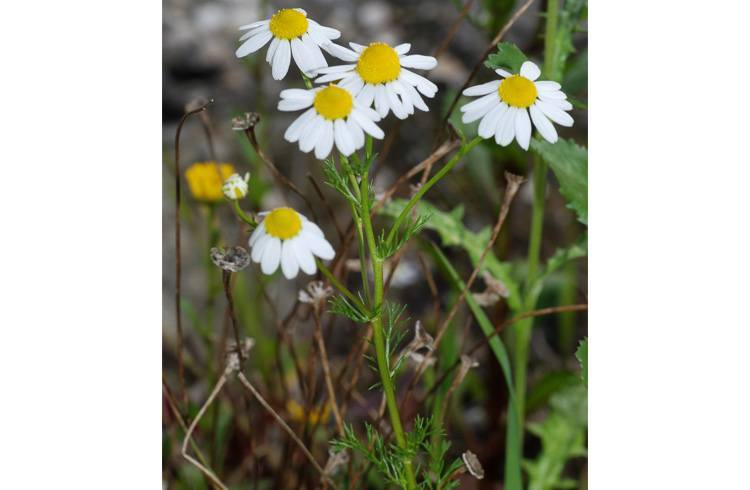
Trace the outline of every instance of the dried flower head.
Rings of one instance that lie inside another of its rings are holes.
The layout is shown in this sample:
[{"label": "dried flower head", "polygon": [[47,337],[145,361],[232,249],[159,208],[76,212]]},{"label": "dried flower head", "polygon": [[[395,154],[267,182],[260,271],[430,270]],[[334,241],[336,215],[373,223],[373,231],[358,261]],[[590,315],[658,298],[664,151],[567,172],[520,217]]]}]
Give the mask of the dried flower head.
[{"label": "dried flower head", "polygon": [[307,286],[305,290],[299,290],[298,297],[299,301],[306,304],[319,305],[322,303],[333,294],[333,290],[330,286],[326,286],[322,281],[311,281]]},{"label": "dried flower head", "polygon": [[210,257],[213,263],[221,269],[233,272],[237,272],[246,267],[250,261],[250,255],[242,246],[235,246],[234,247],[222,248],[213,247],[210,251]]},{"label": "dried flower head", "polygon": [[471,475],[480,480],[484,478],[484,470],[476,455],[472,451],[467,451],[462,454],[462,458],[467,469]]},{"label": "dried flower head", "polygon": [[329,455],[328,459],[324,468],[324,475],[329,477],[337,474],[340,469],[348,463],[350,459],[349,452],[346,450],[342,450],[338,452],[334,452],[333,448],[329,448]]},{"label": "dried flower head", "polygon": [[224,194],[227,199],[234,200],[242,199],[247,195],[249,187],[249,182],[250,174],[248,173],[243,177],[235,173],[230,176],[224,183],[222,189]]},{"label": "dried flower head", "polygon": [[481,306],[487,307],[497,303],[502,298],[506,298],[509,296],[509,292],[506,286],[501,281],[496,279],[487,271],[483,271],[482,276],[486,286],[485,290],[480,293],[474,293],[472,294],[477,303]]},{"label": "dried flower head", "polygon": [[418,320],[415,325],[415,334],[413,339],[402,351],[401,356],[405,356],[416,365],[419,366],[424,363],[428,366],[434,364],[435,360],[433,353],[435,349],[434,344],[434,339],[423,327],[421,321]]},{"label": "dried flower head", "polygon": [[259,122],[260,118],[259,113],[249,112],[245,112],[242,116],[238,116],[232,119],[232,130],[237,131],[244,131],[249,129],[255,126]]}]

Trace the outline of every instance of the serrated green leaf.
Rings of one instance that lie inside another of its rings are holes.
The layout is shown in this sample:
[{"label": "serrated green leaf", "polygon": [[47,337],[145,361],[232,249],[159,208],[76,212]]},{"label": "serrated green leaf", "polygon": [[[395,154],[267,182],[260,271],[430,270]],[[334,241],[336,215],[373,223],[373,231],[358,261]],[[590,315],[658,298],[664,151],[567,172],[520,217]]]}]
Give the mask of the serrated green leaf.
[{"label": "serrated green leaf", "polygon": [[581,368],[581,375],[583,380],[586,387],[588,386],[588,339],[586,336],[580,343],[575,355],[580,364]]},{"label": "serrated green leaf", "polygon": [[587,149],[570,140],[560,139],[554,144],[534,137],[531,141],[531,148],[547,162],[555,175],[560,185],[560,192],[567,201],[569,208],[575,211],[580,222],[587,225],[588,175]]},{"label": "serrated green leaf", "polygon": [[[461,246],[468,254],[473,265],[477,264],[488,242],[491,232],[489,226],[477,233],[468,230],[462,223],[463,206],[458,206],[449,212],[440,211],[427,201],[422,201],[417,205],[418,213],[428,213],[430,217],[423,227],[436,231],[439,235],[444,246]],[[511,264],[500,261],[491,251],[484,260],[484,268],[505,285],[509,293],[507,300],[509,306],[516,312],[522,311],[522,304],[519,285],[511,273]],[[396,199],[382,207],[380,213],[392,217],[397,217],[408,201]]]},{"label": "serrated green leaf", "polygon": [[497,52],[490,55],[484,65],[493,70],[500,68],[515,74],[519,73],[521,66],[527,59],[523,52],[514,44],[509,42],[502,42],[497,45]]}]

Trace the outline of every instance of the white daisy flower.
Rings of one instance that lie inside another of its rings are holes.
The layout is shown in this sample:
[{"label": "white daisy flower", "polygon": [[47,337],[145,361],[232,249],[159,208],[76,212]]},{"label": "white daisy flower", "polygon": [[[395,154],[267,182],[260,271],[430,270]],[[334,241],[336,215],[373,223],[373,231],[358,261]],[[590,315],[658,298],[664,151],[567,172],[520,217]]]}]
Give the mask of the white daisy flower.
[{"label": "white daisy flower", "polygon": [[307,18],[307,14],[302,8],[278,10],[270,19],[241,26],[239,30],[248,30],[239,40],[244,43],[236,50],[236,57],[241,58],[258,50],[271,41],[265,60],[272,66],[272,75],[275,80],[282,80],[287,75],[291,57],[303,73],[310,74],[314,69],[328,66],[320,48],[327,49],[327,45],[331,44],[331,40],[339,38],[341,34],[338,30],[320,25],[311,19]]},{"label": "white daisy flower", "polygon": [[531,121],[545,140],[551,143],[557,142],[558,136],[552,122],[568,127],[573,125],[573,118],[566,112],[572,109],[571,103],[566,100],[567,96],[560,89],[560,84],[553,81],[536,81],[541,72],[537,65],[530,61],[525,61],[522,66],[519,74],[513,74],[501,69],[494,70],[503,78],[468,88],[462,94],[481,97],[461,107],[463,113],[462,122],[468,123],[481,119],[477,134],[486,139],[494,135],[496,143],[506,147],[514,138],[523,149],[528,150],[531,134]]},{"label": "white daisy flower", "polygon": [[284,135],[285,140],[293,143],[298,141],[300,150],[307,153],[315,148],[315,158],[324,159],[330,154],[335,141],[337,149],[347,157],[365,145],[365,132],[377,139],[383,139],[384,132],[374,123],[381,119],[377,112],[365,105],[359,103],[348,89],[335,85],[311,89],[287,89],[280,93],[281,99],[277,108],[282,111],[296,111],[310,107],[290,125]]},{"label": "white daisy flower", "polygon": [[247,194],[250,174],[246,172],[244,178],[235,173],[230,176],[224,183],[222,187],[222,190],[226,198],[232,200],[243,199]]},{"label": "white daisy flower", "polygon": [[409,68],[431,70],[438,64],[434,57],[419,55],[408,55],[411,45],[407,43],[392,47],[385,43],[378,42],[365,46],[350,42],[351,49],[334,44],[329,45],[328,53],[350,64],[318,69],[316,73],[322,75],[315,80],[318,84],[341,79],[339,85],[350,89],[361,105],[369,107],[374,103],[376,111],[384,118],[391,110],[399,119],[404,119],[417,108],[425,112],[429,110],[419,93],[430,98],[434,97],[438,87],[432,82],[408,69]]},{"label": "white daisy flower", "polygon": [[261,270],[264,274],[271,275],[281,266],[283,274],[287,279],[292,279],[297,276],[299,269],[309,275],[314,274],[317,269],[314,255],[326,261],[334,258],[335,252],[319,227],[304,216],[293,209],[288,207],[282,207],[258,215],[263,219],[248,239],[251,250],[251,261],[261,264]]}]

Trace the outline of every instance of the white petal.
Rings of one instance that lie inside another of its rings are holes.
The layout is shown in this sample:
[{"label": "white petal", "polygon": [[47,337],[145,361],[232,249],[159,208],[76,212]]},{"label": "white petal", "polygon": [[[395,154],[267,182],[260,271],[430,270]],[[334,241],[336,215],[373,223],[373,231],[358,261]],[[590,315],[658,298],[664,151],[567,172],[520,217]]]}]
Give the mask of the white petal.
[{"label": "white petal", "polygon": [[348,90],[356,97],[362,89],[364,87],[364,83],[360,77],[352,73],[350,76],[338,83],[339,86]]},{"label": "white petal", "polygon": [[355,108],[350,115],[351,118],[352,116],[364,131],[372,136],[377,139],[383,139],[384,135],[383,131],[374,123],[372,119],[368,118],[361,110]]},{"label": "white petal", "polygon": [[303,215],[303,220],[302,229],[308,233],[322,237],[324,237],[322,230],[314,223],[310,221],[305,217]]},{"label": "white petal", "polygon": [[375,85],[375,109],[381,117],[385,117],[388,113],[389,109],[385,92],[385,88],[383,84]]},{"label": "white petal", "polygon": [[557,107],[542,100],[538,100],[535,104],[549,119],[558,124],[568,127],[572,126],[574,121],[571,116],[558,107]]},{"label": "white petal", "polygon": [[298,141],[301,135],[301,133],[306,124],[312,120],[317,114],[314,108],[310,108],[295,120],[289,127],[286,131],[283,138],[292,143]]},{"label": "white petal", "polygon": [[540,93],[543,92],[557,91],[560,90],[561,86],[560,84],[554,81],[536,81],[535,85],[537,89]]},{"label": "white petal", "polygon": [[532,105],[529,109],[532,122],[544,139],[553,144],[557,141],[558,137],[556,130],[552,124],[543,114],[536,105]]},{"label": "white petal", "polygon": [[301,13],[306,16],[307,16],[307,12],[304,9],[300,8],[295,8],[293,9]]},{"label": "white petal", "polygon": [[544,101],[545,104],[557,107],[564,111],[568,111],[572,110],[573,106],[568,100],[560,99],[549,99],[545,100],[543,99],[539,99]]},{"label": "white petal", "polygon": [[330,153],[332,149],[334,141],[334,133],[333,122],[326,120],[322,132],[315,146],[315,157],[320,160],[324,160]]},{"label": "white petal", "polygon": [[262,25],[267,25],[270,23],[270,19],[265,19],[267,20],[257,21],[250,24],[243,25],[238,28],[238,30],[243,30],[252,29],[258,27]]},{"label": "white petal", "polygon": [[417,88],[418,91],[424,95],[430,98],[434,97],[438,89],[436,85],[424,77],[404,68],[402,68],[400,77]]},{"label": "white petal", "polygon": [[280,39],[274,37],[267,51],[266,58],[266,62],[270,64],[271,63],[279,44],[280,44]]},{"label": "white petal", "polygon": [[283,275],[288,279],[292,279],[297,276],[299,268],[298,260],[295,253],[292,242],[294,239],[290,240],[285,240],[282,245],[281,256],[281,264]]},{"label": "white petal", "polygon": [[302,41],[298,37],[291,40],[291,47],[292,55],[297,65],[302,72],[309,75],[313,57],[312,55]]},{"label": "white petal", "polygon": [[505,103],[500,103],[486,114],[482,119],[478,127],[478,135],[485,139],[493,137],[497,129],[498,123],[508,107]]},{"label": "white petal", "polygon": [[355,150],[358,150],[364,146],[365,142],[365,137],[364,132],[354,118],[349,117],[346,122],[348,130],[352,136],[355,147]]},{"label": "white petal", "polygon": [[279,45],[275,53],[272,64],[272,77],[276,80],[280,80],[284,78],[288,71],[291,58],[291,49],[289,41],[285,40],[282,40]]},{"label": "white petal", "polygon": [[278,268],[281,254],[281,242],[279,238],[271,237],[265,247],[261,261],[261,271],[265,274],[270,275]]},{"label": "white petal", "polygon": [[309,100],[297,99],[281,99],[278,104],[277,109],[281,111],[294,111],[304,109],[309,107],[313,102]]},{"label": "white petal", "polygon": [[330,260],[334,258],[335,252],[333,248],[325,238],[309,233],[303,233],[304,239],[312,253],[324,260]]},{"label": "white petal", "polygon": [[248,246],[253,247],[258,240],[265,232],[265,227],[263,223],[261,222],[252,233],[248,241]]},{"label": "white petal", "polygon": [[416,55],[408,55],[406,56],[402,56],[400,59],[401,66],[410,68],[431,70],[437,66],[437,62],[436,58],[430,56]]},{"label": "white petal", "polygon": [[330,40],[337,39],[341,36],[340,31],[332,28],[321,25],[315,21],[308,19],[309,26],[308,31],[315,31],[320,34],[324,37]]},{"label": "white petal", "polygon": [[470,87],[463,91],[463,95],[468,96],[479,96],[488,94],[498,90],[501,80],[495,80],[482,84]]},{"label": "white petal", "polygon": [[371,84],[365,84],[362,90],[357,97],[357,102],[366,107],[370,107],[374,101],[375,93],[375,86]]},{"label": "white petal", "polygon": [[513,107],[509,107],[509,108],[501,119],[496,134],[496,142],[502,146],[507,146],[511,143],[515,136],[515,121],[517,113],[520,109]]},{"label": "white petal", "polygon": [[404,43],[399,45],[398,45],[393,48],[399,56],[400,55],[404,55],[410,51],[411,45],[410,43]]},{"label": "white petal", "polygon": [[316,267],[315,260],[312,253],[309,249],[307,243],[301,239],[292,241],[293,247],[300,267],[306,274],[311,275],[316,272]]},{"label": "white petal", "polygon": [[243,57],[256,51],[266,44],[273,36],[270,31],[266,31],[258,34],[252,37],[243,43],[236,51],[235,55],[239,58]]},{"label": "white petal", "polygon": [[298,100],[302,100],[310,102],[314,101],[315,93],[311,90],[295,88],[282,90],[279,95],[283,99]]},{"label": "white petal", "polygon": [[315,83],[325,83],[333,81],[337,81],[350,76],[350,72],[336,72],[338,73],[333,73],[322,75],[315,79]]},{"label": "white petal", "polygon": [[270,32],[267,26],[261,26],[251,29],[246,32],[239,38],[239,42],[242,42],[256,35],[266,31]]},{"label": "white petal", "polygon": [[317,70],[316,73],[319,74],[326,74],[346,72],[350,72],[356,68],[356,64],[345,64],[343,65],[339,65],[331,66]]},{"label": "white petal", "polygon": [[362,106],[359,102],[355,100],[355,104],[354,105],[355,109],[359,111],[363,115],[374,122],[380,121],[381,119],[380,115],[373,109],[369,107]]},{"label": "white petal", "polygon": [[408,115],[401,102],[398,98],[394,90],[393,91],[391,87],[387,86],[383,89],[386,95],[387,102],[390,108],[396,116],[400,119],[405,119]]},{"label": "white petal", "polygon": [[322,132],[325,121],[320,115],[316,115],[305,127],[299,141],[299,146],[300,150],[306,153],[310,152],[317,142],[317,140]]},{"label": "white petal", "polygon": [[499,95],[495,93],[489,93],[459,108],[460,112],[471,112],[477,110],[482,107],[486,106],[489,102],[499,102],[500,100]]},{"label": "white petal", "polygon": [[520,71],[520,75],[532,81],[534,81],[540,76],[541,72],[538,66],[534,63],[530,61],[525,61],[522,65]]},{"label": "white petal", "polygon": [[408,95],[411,99],[412,104],[417,108],[428,113],[429,109],[415,88],[411,85],[407,83],[401,83]]},{"label": "white petal", "polygon": [[311,54],[312,58],[310,64],[310,68],[311,72],[315,72],[320,69],[327,67],[327,62],[319,47],[309,35],[306,33],[302,35],[301,39],[303,43]]},{"label": "white petal", "polygon": [[562,92],[558,90],[559,91],[555,91],[539,92],[538,94],[539,98],[545,100],[562,100],[567,98],[567,95]]},{"label": "white petal", "polygon": [[409,84],[402,84],[398,79],[394,81],[389,83],[390,89],[394,91],[399,97],[402,105],[407,114],[414,114],[414,106],[411,97],[405,88]]},{"label": "white petal", "polygon": [[349,42],[349,45],[354,52],[361,53],[365,48],[365,46],[357,43],[351,42]]},{"label": "white petal", "polygon": [[337,147],[342,154],[346,156],[351,155],[355,151],[353,139],[347,128],[345,121],[342,119],[337,119],[334,123],[334,139]]},{"label": "white petal", "polygon": [[358,61],[359,54],[349,49],[339,45],[331,43],[324,47],[331,55],[336,57],[342,60],[350,63]]},{"label": "white petal", "polygon": [[515,121],[515,129],[516,139],[519,144],[524,150],[528,150],[531,133],[531,125],[527,109],[519,108],[516,114]]},{"label": "white petal", "polygon": [[495,72],[502,77],[505,78],[506,78],[513,75],[512,74],[502,69],[496,69]]}]

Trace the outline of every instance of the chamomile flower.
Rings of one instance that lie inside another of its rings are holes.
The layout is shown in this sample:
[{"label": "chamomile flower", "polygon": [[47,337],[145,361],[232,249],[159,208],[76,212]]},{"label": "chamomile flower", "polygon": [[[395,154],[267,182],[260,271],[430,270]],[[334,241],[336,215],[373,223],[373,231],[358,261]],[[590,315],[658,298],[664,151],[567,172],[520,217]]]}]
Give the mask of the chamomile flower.
[{"label": "chamomile flower", "polygon": [[342,155],[348,156],[365,145],[365,132],[377,139],[383,139],[384,132],[374,123],[381,119],[377,112],[365,105],[359,103],[349,89],[332,84],[325,87],[319,87],[307,90],[303,89],[287,89],[280,93],[281,99],[277,108],[282,111],[294,111],[309,108],[291,124],[283,136],[289,142],[299,142],[299,148],[304,152],[310,152],[314,147],[316,159],[325,159],[330,153],[334,144]]},{"label": "chamomile flower", "polygon": [[481,97],[461,107],[463,113],[462,122],[468,123],[481,119],[477,134],[486,139],[494,135],[496,143],[506,147],[514,138],[524,150],[528,150],[531,134],[531,126],[532,122],[543,138],[551,143],[556,143],[558,136],[552,122],[568,127],[573,125],[573,118],[566,111],[572,110],[572,105],[566,100],[567,96],[560,90],[560,84],[553,81],[536,81],[541,72],[537,65],[530,61],[525,61],[521,67],[520,74],[513,74],[501,69],[494,70],[503,78],[468,88],[462,94]]},{"label": "chamomile flower", "polygon": [[350,43],[352,50],[332,43],[327,51],[334,56],[350,64],[317,69],[315,73],[322,75],[315,80],[319,84],[340,79],[339,85],[348,89],[357,96],[358,103],[369,108],[374,102],[375,108],[382,118],[392,111],[398,118],[403,119],[414,113],[415,108],[426,112],[429,110],[419,93],[431,99],[437,93],[437,86],[422,76],[415,73],[407,68],[430,70],[437,65],[437,60],[430,56],[407,54],[412,46],[408,42],[394,47],[382,42],[376,42],[366,46]]},{"label": "chamomile flower", "polygon": [[340,32],[335,29],[323,26],[308,18],[306,12],[299,8],[279,10],[269,19],[241,26],[239,29],[248,31],[238,40],[242,43],[235,53],[239,59],[258,50],[271,41],[265,60],[272,66],[272,75],[275,80],[281,80],[287,75],[291,57],[303,73],[311,73],[314,69],[328,66],[320,48],[326,49],[332,40],[340,37]]},{"label": "chamomile flower", "polygon": [[247,172],[243,178],[238,174],[234,173],[225,181],[222,187],[222,190],[226,198],[231,200],[235,200],[243,198],[247,195],[250,175]]},{"label": "chamomile flower", "polygon": [[281,207],[268,212],[258,214],[263,219],[248,239],[251,250],[251,260],[256,263],[260,263],[262,272],[268,275],[273,274],[281,264],[283,275],[288,279],[292,279],[297,276],[299,269],[309,275],[314,274],[317,269],[314,255],[327,261],[335,257],[335,251],[325,238],[320,228],[305,217],[290,207]]}]

